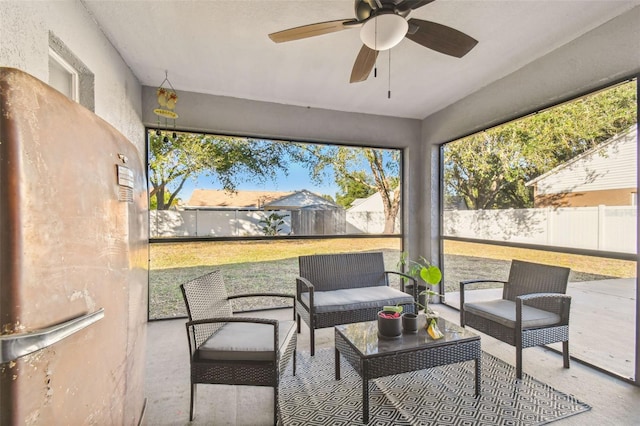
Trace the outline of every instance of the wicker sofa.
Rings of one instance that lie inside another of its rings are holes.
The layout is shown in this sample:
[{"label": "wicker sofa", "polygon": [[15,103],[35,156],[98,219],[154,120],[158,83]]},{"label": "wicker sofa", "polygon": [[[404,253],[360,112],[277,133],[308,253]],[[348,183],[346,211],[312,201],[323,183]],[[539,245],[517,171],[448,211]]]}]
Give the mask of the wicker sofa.
[{"label": "wicker sofa", "polygon": [[417,287],[414,279],[408,275],[393,271],[384,271],[383,252],[369,252],[365,253],[332,254],[299,256],[299,276],[296,280],[296,300],[297,332],[301,332],[301,318],[309,326],[311,356],[315,351],[315,330],[336,325],[375,320],[378,311],[385,305],[402,305],[405,312],[415,312],[414,296],[404,292],[404,280],[401,280],[400,290],[390,287],[388,278],[390,274],[400,275],[413,282],[414,292]]}]

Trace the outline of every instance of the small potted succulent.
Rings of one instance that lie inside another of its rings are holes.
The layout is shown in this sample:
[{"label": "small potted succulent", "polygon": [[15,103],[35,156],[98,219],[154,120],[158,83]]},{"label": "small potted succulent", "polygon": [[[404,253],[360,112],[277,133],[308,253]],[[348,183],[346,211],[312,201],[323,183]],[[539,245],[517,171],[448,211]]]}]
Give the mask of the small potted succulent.
[{"label": "small potted succulent", "polygon": [[402,306],[384,306],[382,310],[378,312],[378,333],[381,338],[396,338],[402,336]]}]

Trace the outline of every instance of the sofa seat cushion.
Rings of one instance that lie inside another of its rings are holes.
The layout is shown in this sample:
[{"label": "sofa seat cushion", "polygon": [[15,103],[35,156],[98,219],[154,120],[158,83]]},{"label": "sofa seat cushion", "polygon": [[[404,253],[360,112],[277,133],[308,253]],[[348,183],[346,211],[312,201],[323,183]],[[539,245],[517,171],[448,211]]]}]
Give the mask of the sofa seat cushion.
[{"label": "sofa seat cushion", "polygon": [[[413,303],[413,297],[408,294],[387,286],[377,286],[373,287],[367,287],[326,291],[314,291],[314,303],[316,313],[320,313],[335,312],[357,310],[380,307],[387,305],[406,304]],[[301,297],[304,304],[309,307],[309,293],[302,293]]]},{"label": "sofa seat cushion", "polygon": [[[263,324],[239,322],[226,323],[203,343],[198,349],[198,357],[202,359],[217,360],[248,361],[275,361],[275,356],[273,344],[274,336],[274,327],[269,324]],[[278,328],[279,346],[282,354],[295,333],[295,321],[279,321]]]},{"label": "sofa seat cushion", "polygon": [[[516,306],[515,302],[508,300],[501,299],[495,300],[471,303],[464,303],[464,311],[485,318],[510,328],[515,328],[516,316]],[[561,319],[557,314],[522,304],[522,328],[531,328],[548,326],[559,323]]]}]

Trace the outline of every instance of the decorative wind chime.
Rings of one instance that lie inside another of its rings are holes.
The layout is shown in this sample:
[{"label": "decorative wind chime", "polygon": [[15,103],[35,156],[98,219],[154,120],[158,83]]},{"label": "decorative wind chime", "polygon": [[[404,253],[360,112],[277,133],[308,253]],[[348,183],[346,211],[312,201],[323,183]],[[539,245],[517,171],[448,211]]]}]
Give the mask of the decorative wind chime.
[{"label": "decorative wind chime", "polygon": [[[176,119],[178,118],[178,114],[174,112],[178,97],[172,85],[168,79],[168,72],[165,70],[165,78],[156,91],[158,104],[159,107],[152,111],[158,116],[158,127],[162,126],[161,120],[164,118],[164,127],[167,128],[171,126],[169,120],[172,120],[172,124],[174,131],[172,135],[174,140],[177,136],[175,131],[176,125]],[[161,135],[161,131],[157,129],[156,133],[159,137]],[[164,142],[168,142],[168,137],[165,135]],[[164,87],[166,82],[168,87]]]}]

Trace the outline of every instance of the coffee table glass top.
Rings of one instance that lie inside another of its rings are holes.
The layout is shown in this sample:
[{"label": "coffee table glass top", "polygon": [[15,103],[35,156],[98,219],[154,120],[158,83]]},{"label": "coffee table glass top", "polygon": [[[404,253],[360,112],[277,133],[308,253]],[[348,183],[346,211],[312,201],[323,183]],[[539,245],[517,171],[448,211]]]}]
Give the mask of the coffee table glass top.
[{"label": "coffee table glass top", "polygon": [[364,357],[384,354],[390,352],[397,352],[405,350],[413,350],[420,348],[436,347],[446,344],[479,339],[479,336],[443,318],[438,319],[438,327],[445,337],[435,340],[428,335],[425,327],[426,319],[424,315],[420,315],[418,333],[404,333],[398,338],[386,338],[378,336],[378,326],[377,321],[364,322],[335,326],[336,331],[346,338]]}]

